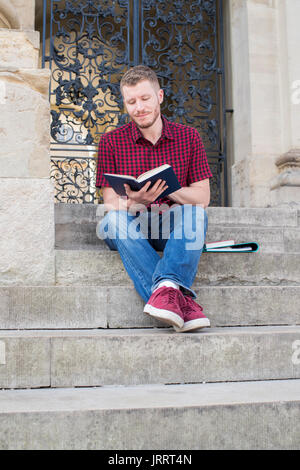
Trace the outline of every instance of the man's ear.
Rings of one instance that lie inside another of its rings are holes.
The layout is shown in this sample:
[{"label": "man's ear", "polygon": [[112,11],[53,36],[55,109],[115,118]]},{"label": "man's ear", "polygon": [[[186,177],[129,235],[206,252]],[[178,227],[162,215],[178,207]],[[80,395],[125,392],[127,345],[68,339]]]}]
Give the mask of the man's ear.
[{"label": "man's ear", "polygon": [[159,89],[158,93],[159,101],[160,105],[163,101],[164,97],[164,93],[163,89]]}]

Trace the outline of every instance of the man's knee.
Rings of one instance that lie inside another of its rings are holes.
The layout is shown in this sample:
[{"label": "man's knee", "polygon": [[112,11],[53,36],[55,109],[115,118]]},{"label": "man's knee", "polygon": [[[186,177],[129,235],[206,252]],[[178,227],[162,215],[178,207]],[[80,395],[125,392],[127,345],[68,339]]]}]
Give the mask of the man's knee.
[{"label": "man's knee", "polygon": [[181,206],[181,210],[177,208],[177,219],[181,219],[183,235],[186,241],[186,249],[191,250],[198,250],[202,248],[204,243],[205,238],[207,229],[207,214],[205,210],[202,206],[198,206],[189,204],[185,204]]},{"label": "man's knee", "polygon": [[198,206],[190,204],[182,204],[170,209],[170,211],[174,212],[175,218],[175,219],[180,220],[180,216],[183,224],[186,220],[187,221],[195,220],[197,224],[207,225],[207,221],[208,219],[206,211],[202,206],[198,205]]}]

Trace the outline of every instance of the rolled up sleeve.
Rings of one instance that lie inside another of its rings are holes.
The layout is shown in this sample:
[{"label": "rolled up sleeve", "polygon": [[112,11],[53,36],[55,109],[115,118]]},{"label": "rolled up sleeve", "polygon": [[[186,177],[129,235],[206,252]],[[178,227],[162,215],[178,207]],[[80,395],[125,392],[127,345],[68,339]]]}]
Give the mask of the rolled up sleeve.
[{"label": "rolled up sleeve", "polygon": [[114,152],[112,147],[106,135],[103,135],[99,142],[98,153],[97,169],[96,180],[96,187],[109,187],[109,184],[104,177],[104,173],[116,173],[116,169]]},{"label": "rolled up sleeve", "polygon": [[188,185],[195,182],[203,180],[203,179],[212,178],[213,176],[209,166],[205,149],[201,138],[198,132],[194,129],[194,136],[191,155],[187,180]]}]

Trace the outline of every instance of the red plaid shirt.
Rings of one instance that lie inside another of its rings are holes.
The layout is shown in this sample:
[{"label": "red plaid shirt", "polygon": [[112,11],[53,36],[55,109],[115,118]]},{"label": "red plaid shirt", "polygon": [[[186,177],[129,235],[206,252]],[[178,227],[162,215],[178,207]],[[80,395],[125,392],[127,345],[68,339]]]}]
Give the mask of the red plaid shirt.
[{"label": "red plaid shirt", "polygon": [[[151,169],[166,163],[172,166],[182,188],[190,185],[190,184],[213,176],[209,167],[205,150],[201,139],[198,133],[194,128],[177,123],[172,123],[162,116],[163,124],[163,129],[161,137],[154,146],[150,141],[145,139],[134,122],[129,123],[108,133],[103,135],[99,143],[97,172],[96,183],[96,187],[110,187],[102,173],[122,174],[137,177],[141,174]],[[157,201],[158,204],[166,204],[170,205],[174,203],[167,198],[162,198]]]}]

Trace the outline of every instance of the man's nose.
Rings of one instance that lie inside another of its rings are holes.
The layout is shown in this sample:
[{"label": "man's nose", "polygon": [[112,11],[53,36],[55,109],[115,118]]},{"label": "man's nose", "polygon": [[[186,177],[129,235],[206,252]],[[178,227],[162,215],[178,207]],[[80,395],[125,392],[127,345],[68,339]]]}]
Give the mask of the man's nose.
[{"label": "man's nose", "polygon": [[137,100],[136,105],[136,109],[139,111],[143,109],[144,105],[144,104],[141,100]]}]

